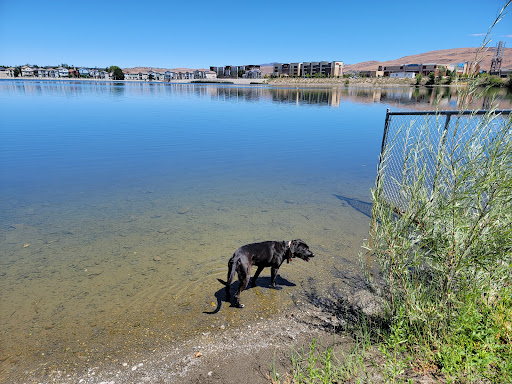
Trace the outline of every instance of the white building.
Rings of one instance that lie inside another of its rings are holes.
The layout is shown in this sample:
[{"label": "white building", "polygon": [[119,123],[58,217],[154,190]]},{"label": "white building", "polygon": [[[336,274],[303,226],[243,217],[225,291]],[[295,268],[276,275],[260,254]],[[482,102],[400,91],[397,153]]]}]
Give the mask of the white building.
[{"label": "white building", "polygon": [[58,77],[67,78],[69,77],[69,72],[67,68],[60,67],[56,69],[58,74]]},{"label": "white building", "polygon": [[36,68],[29,66],[23,66],[21,69],[21,76],[26,77],[31,77],[35,76],[35,72]]},{"label": "white building", "polygon": [[394,73],[390,73],[390,78],[415,78],[415,77],[417,73],[413,72],[392,72]]}]

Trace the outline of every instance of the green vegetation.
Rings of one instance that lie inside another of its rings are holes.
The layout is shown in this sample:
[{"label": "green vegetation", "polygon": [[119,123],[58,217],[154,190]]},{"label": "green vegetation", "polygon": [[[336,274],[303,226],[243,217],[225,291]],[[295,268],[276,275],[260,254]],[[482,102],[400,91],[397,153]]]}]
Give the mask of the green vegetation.
[{"label": "green vegetation", "polygon": [[503,79],[498,76],[486,74],[483,74],[479,76],[479,84],[480,86],[491,87],[501,87],[510,86],[510,79]]},{"label": "green vegetation", "polygon": [[425,85],[434,85],[436,82],[436,77],[434,72],[430,72],[428,76],[428,79]]},{"label": "green vegetation", "polygon": [[15,78],[20,76],[21,74],[21,69],[20,71],[19,67],[15,67],[13,73],[13,74]]},{"label": "green vegetation", "polygon": [[415,77],[416,81],[416,85],[421,85],[421,82],[423,78],[423,75],[421,74],[417,74]]},{"label": "green vegetation", "polygon": [[107,68],[106,67],[106,71],[113,74],[112,75],[113,80],[124,80],[124,74],[121,69],[117,66],[111,66]]},{"label": "green vegetation", "polygon": [[[379,263],[384,281],[383,286],[372,285],[389,303],[388,314],[389,330],[381,351],[408,357],[412,361],[421,361],[422,365],[436,367],[450,378],[458,382],[466,380],[487,380],[505,383],[512,382],[512,317],[506,316],[512,314],[512,120],[500,126],[495,124],[497,116],[491,111],[483,117],[476,130],[470,127],[471,118],[458,120],[457,127],[446,138],[444,149],[438,152],[439,146],[431,142],[427,128],[412,138],[408,127],[398,135],[411,141],[401,163],[402,180],[399,184],[400,194],[409,201],[398,217],[395,208],[388,203],[383,187],[386,175],[382,172],[372,193],[374,221],[371,226],[371,241],[368,247]],[[437,166],[432,186],[428,179],[427,164],[434,159]],[[389,167],[391,152],[384,152],[381,170]]]},{"label": "green vegetation", "polygon": [[270,379],[273,384],[310,383],[327,383],[372,382],[376,375],[372,370],[367,368],[369,352],[367,349],[371,347],[370,339],[368,334],[363,332],[358,332],[353,344],[350,346],[348,351],[339,350],[335,350],[335,347],[324,347],[314,338],[309,346],[298,351],[292,349],[290,356],[291,363],[293,368],[291,372],[282,377],[273,367],[272,372],[272,376]]}]

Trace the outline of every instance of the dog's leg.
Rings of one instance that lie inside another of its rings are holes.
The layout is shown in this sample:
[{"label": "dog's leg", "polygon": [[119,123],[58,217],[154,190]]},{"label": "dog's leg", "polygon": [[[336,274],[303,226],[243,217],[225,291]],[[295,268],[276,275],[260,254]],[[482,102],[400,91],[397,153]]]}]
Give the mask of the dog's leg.
[{"label": "dog's leg", "polygon": [[260,274],[264,268],[263,266],[259,266],[256,272],[251,281],[251,286],[254,287],[256,286],[256,281]]},{"label": "dog's leg", "polygon": [[277,288],[276,287],[275,281],[277,276],[278,268],[272,267],[271,270],[271,282],[270,286],[273,288]]},{"label": "dog's leg", "polygon": [[229,302],[231,301],[230,294],[230,286],[233,280],[235,271],[235,267],[236,267],[233,259],[229,259],[228,266],[227,281],[225,290],[226,294],[226,301]]},{"label": "dog's leg", "polygon": [[247,270],[245,267],[244,269],[244,265],[240,264],[237,269],[239,280],[239,287],[237,292],[235,295],[235,306],[239,308],[243,308],[245,306],[244,305],[240,303],[240,295],[243,290],[245,290],[249,282],[250,276],[251,265],[247,266]]}]

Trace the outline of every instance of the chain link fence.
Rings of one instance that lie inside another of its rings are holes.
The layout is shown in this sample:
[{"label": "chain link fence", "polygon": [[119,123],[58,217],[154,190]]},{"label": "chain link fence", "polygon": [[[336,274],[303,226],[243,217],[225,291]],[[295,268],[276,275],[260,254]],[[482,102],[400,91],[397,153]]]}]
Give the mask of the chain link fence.
[{"label": "chain link fence", "polygon": [[408,195],[402,185],[414,183],[411,177],[417,177],[421,173],[427,191],[433,192],[436,187],[436,180],[444,176],[449,177],[449,172],[444,172],[441,157],[448,153],[451,159],[458,158],[457,154],[465,149],[485,148],[485,143],[492,139],[492,134],[502,130],[506,124],[511,124],[511,110],[445,111],[411,112],[391,112],[387,110],[380,157],[378,177],[382,183],[382,192],[385,199],[399,212],[404,211],[413,196]]}]

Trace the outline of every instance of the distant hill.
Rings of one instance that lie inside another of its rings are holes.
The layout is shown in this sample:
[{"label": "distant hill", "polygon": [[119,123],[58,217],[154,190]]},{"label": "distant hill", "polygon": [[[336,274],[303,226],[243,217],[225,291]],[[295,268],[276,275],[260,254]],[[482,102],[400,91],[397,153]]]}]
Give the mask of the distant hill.
[{"label": "distant hill", "polygon": [[[413,63],[431,63],[446,64],[457,63],[467,61],[474,61],[478,48],[456,48],[454,49],[449,49],[432,51],[415,55],[405,56],[395,60],[381,62],[377,61],[367,61],[354,64],[346,64],[344,67],[344,72],[354,72],[366,70],[377,70],[379,65],[387,65]],[[481,69],[485,70],[489,70],[492,58],[496,48],[491,46],[483,52],[483,57]],[[502,68],[507,68],[512,66],[512,48],[505,48],[502,63]]]},{"label": "distant hill", "polygon": [[[354,64],[345,64],[344,68],[344,72],[355,72],[365,70],[377,70],[379,65],[405,64],[408,63],[428,63],[449,64],[467,61],[474,61],[478,48],[455,48],[453,49],[438,50],[414,55],[405,56],[398,59],[380,62],[374,60],[362,62]],[[132,68],[122,68],[125,73],[135,73],[151,71],[158,72],[164,72],[168,70],[179,72],[192,72],[198,68],[166,68],[144,67],[134,67]],[[482,52],[483,57],[481,69],[485,70],[489,70],[491,61],[495,51],[496,47],[491,47]],[[502,63],[502,68],[507,68],[512,67],[512,48],[505,48]],[[272,74],[273,70],[273,63],[261,64],[261,70],[264,75]],[[203,71],[208,69],[201,68]]]}]

